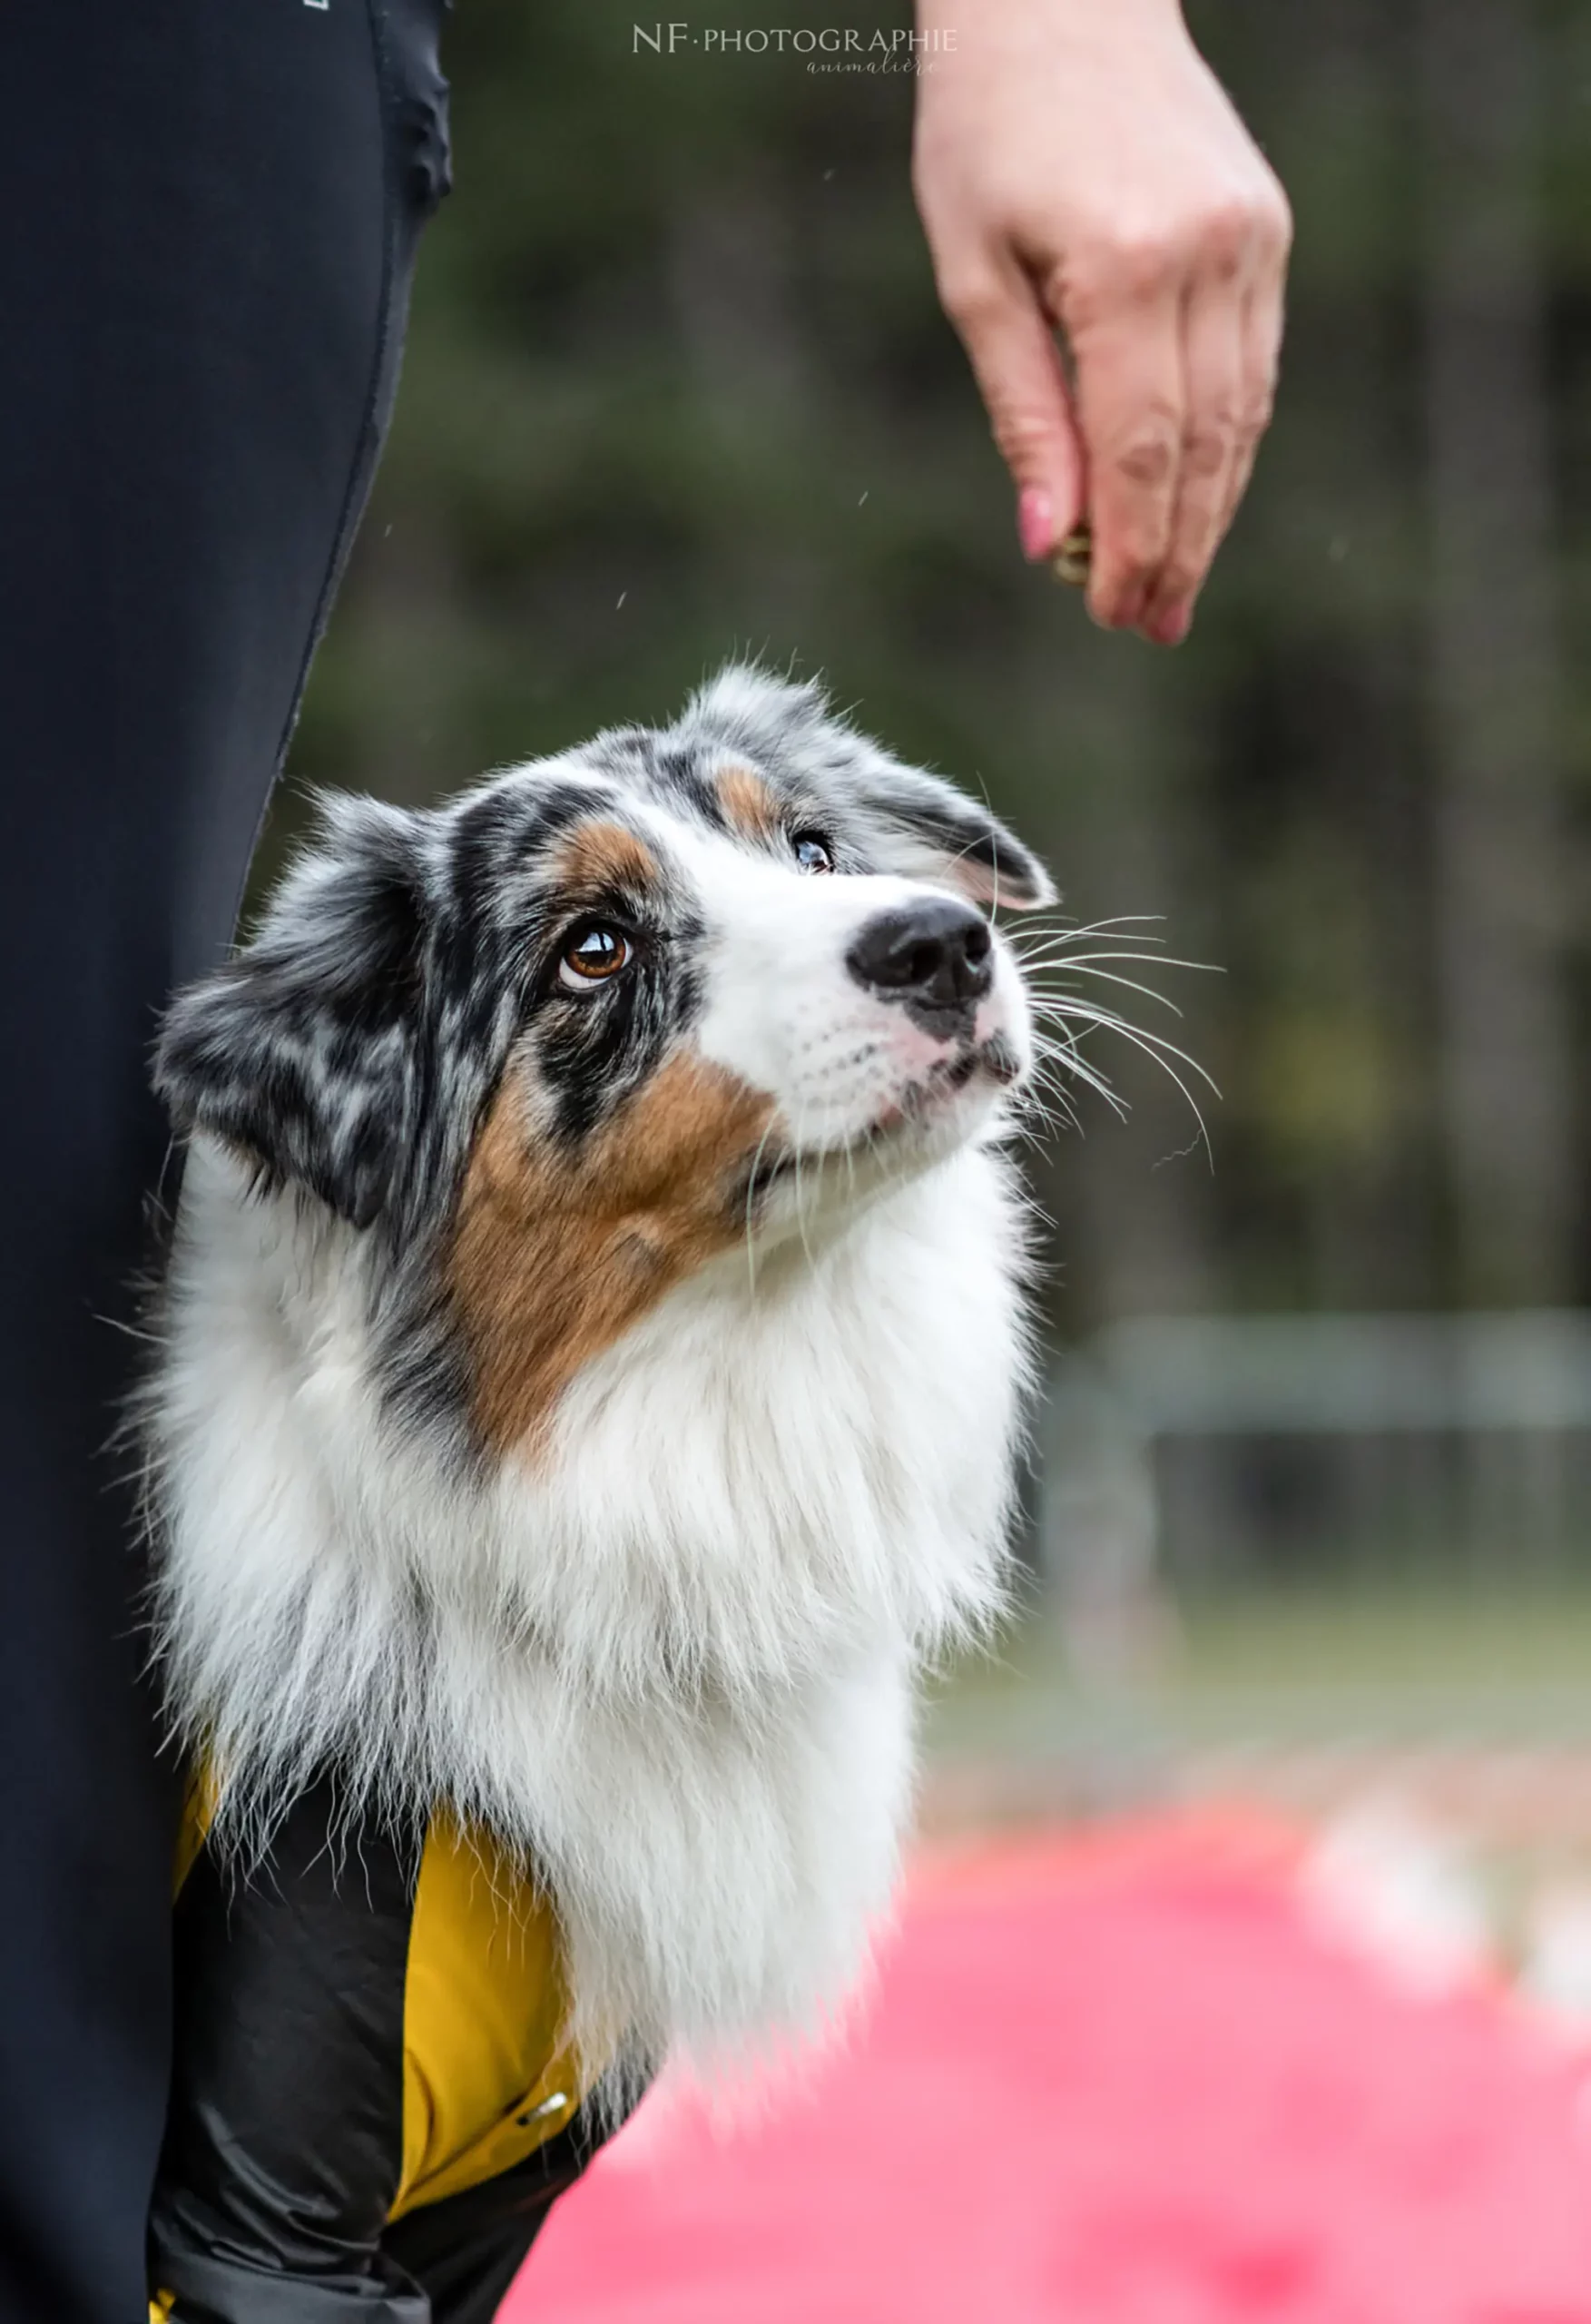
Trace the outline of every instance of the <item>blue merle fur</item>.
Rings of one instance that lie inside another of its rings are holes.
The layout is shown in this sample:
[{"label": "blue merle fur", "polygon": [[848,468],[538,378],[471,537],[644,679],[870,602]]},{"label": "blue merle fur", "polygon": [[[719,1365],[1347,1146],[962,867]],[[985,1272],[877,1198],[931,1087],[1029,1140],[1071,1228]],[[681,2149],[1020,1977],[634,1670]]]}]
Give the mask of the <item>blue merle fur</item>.
[{"label": "blue merle fur", "polygon": [[[461,1381],[438,1266],[476,1137],[517,1042],[531,1039],[551,1137],[578,1147],[641,1086],[686,1030],[702,1000],[696,968],[703,932],[687,888],[668,874],[645,891],[572,895],[553,878],[558,841],[587,818],[624,819],[626,801],[642,796],[718,829],[727,827],[713,779],[732,759],[754,766],[780,805],[783,826],[766,843],[786,847],[803,831],[821,833],[840,872],[899,871],[958,879],[977,893],[1024,903],[1048,900],[1048,881],[1032,855],[981,806],[936,777],[901,765],[829,713],[820,692],[737,667],[701,691],[672,729],[611,729],[577,753],[508,772],[436,810],[410,811],[346,794],[322,800],[318,833],[276,891],[255,933],[231,961],[172,1002],[159,1035],[154,1081],[181,1132],[206,1131],[248,1158],[261,1189],[290,1188],[377,1242],[383,1369],[391,1393],[412,1412],[455,1408]],[[572,1000],[557,992],[556,953],[574,914],[586,912],[624,923],[637,937],[637,967],[599,995]]]}]

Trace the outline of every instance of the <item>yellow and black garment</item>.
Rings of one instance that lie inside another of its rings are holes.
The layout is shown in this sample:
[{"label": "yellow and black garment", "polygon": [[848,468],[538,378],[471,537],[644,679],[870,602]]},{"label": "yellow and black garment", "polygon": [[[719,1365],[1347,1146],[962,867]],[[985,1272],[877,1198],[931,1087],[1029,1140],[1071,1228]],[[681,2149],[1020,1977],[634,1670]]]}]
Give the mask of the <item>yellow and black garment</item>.
[{"label": "yellow and black garment", "polygon": [[152,2324],[486,2324],[553,2201],[575,2179],[600,2138],[561,2040],[566,2004],[555,1918],[546,1899],[484,1840],[443,1817],[405,1832],[388,1820],[353,1822],[329,1777],[305,1791],[278,1828],[266,1859],[242,1874],[207,1845],[204,1798],[196,1787],[185,1822],[175,1915],[176,2014],[172,2099],[151,2225]]}]

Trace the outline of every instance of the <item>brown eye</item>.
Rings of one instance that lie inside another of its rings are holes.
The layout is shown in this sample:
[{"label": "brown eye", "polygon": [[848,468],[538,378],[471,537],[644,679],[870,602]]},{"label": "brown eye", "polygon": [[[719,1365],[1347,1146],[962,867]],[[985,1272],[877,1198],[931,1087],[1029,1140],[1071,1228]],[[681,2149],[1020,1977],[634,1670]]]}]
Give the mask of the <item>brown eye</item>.
[{"label": "brown eye", "polygon": [[799,867],[805,873],[818,875],[830,873],[834,867],[828,844],[815,833],[804,832],[796,835],[792,841],[792,848]]},{"label": "brown eye", "polygon": [[616,929],[603,923],[591,923],[575,932],[565,947],[559,964],[560,981],[567,988],[578,990],[611,978],[625,968],[633,955],[630,940]]}]

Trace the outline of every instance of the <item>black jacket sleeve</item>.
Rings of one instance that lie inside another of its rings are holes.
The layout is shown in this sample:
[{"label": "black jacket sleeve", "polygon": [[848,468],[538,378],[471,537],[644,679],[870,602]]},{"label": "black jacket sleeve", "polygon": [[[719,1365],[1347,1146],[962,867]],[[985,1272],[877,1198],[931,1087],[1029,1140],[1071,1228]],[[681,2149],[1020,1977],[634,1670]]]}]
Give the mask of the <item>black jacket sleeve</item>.
[{"label": "black jacket sleeve", "polygon": [[428,2324],[429,2303],[379,2245],[402,2171],[403,2001],[422,1833],[350,1820],[329,1778],[304,1793],[281,1822],[265,1859],[243,1874],[201,1849],[184,1883],[175,1910],[176,2029],[173,2092],[151,2223],[151,2286],[176,2293],[173,2324]]}]

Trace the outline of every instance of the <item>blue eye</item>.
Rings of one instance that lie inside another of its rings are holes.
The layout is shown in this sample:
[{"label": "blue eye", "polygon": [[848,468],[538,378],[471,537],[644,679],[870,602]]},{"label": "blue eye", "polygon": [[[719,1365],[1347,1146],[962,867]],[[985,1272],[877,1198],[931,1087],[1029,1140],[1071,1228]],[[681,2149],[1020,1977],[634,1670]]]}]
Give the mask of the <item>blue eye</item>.
[{"label": "blue eye", "polygon": [[833,872],[833,862],[829,847],[821,838],[810,832],[795,834],[791,843],[796,861],[803,874],[819,875]]}]

